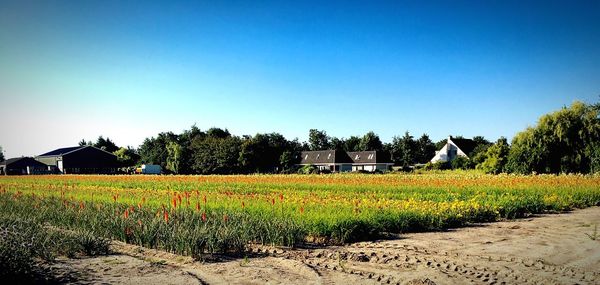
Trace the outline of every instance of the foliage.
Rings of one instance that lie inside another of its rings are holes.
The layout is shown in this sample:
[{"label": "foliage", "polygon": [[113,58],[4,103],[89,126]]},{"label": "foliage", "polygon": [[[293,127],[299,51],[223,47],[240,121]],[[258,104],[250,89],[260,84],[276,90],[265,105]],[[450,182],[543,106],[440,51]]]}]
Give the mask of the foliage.
[{"label": "foliage", "polygon": [[477,168],[482,170],[486,173],[493,174],[497,174],[505,171],[505,167],[507,160],[508,154],[510,149],[506,138],[501,137],[496,143],[489,147],[483,156],[484,157],[484,161],[477,165]]},{"label": "foliage", "polygon": [[394,136],[391,146],[391,153],[393,162],[397,165],[406,166],[412,165],[415,161],[417,153],[417,143],[409,133],[410,132],[405,132],[403,137]]},{"label": "foliage", "polygon": [[361,138],[360,138],[357,136],[350,136],[348,139],[344,140],[344,145],[343,150],[350,152],[353,152],[360,151],[360,146]]},{"label": "foliage", "polygon": [[[86,231],[66,232],[44,228],[37,219],[39,215],[30,215],[31,209],[25,213],[17,211],[9,211],[11,207],[0,212],[0,280],[14,282],[34,283],[44,276],[36,276],[43,274],[42,269],[37,267],[35,259],[40,258],[50,262],[58,255],[64,255],[72,257],[78,255],[105,255],[109,253],[109,240],[95,236]],[[5,194],[1,194],[3,199],[11,199]],[[2,201],[3,207],[7,204]]]},{"label": "foliage", "polygon": [[434,157],[436,149],[435,146],[427,134],[423,134],[416,142],[416,146],[415,163],[426,163],[432,159]]},{"label": "foliage", "polygon": [[240,167],[238,161],[242,143],[241,139],[235,136],[231,136],[223,138],[209,136],[202,140],[196,140],[191,144],[193,161],[192,169],[197,173],[204,174],[228,174],[239,173]]},{"label": "foliage", "polygon": [[171,141],[166,145],[168,155],[167,158],[166,169],[171,172],[176,174],[180,173],[182,162],[182,147],[179,143],[172,141]]},{"label": "foliage", "polygon": [[569,108],[565,107],[558,111],[542,116],[535,127],[530,127],[516,135],[512,142],[507,164],[508,172],[525,173],[535,172],[540,173],[588,173],[592,171],[594,157],[600,141],[600,123],[599,112],[594,106],[575,101]]},{"label": "foliage", "polygon": [[99,136],[97,140],[93,145],[95,147],[106,151],[112,153],[118,150],[119,148],[118,146],[107,137],[106,139],[101,136]]},{"label": "foliage", "polygon": [[2,146],[0,146],[0,161],[4,161],[5,160],[4,153]]},{"label": "foliage", "polygon": [[434,163],[430,162],[427,162],[423,168],[425,170],[444,170],[451,169],[451,166],[449,162],[442,161],[438,161]]},{"label": "foliage", "polygon": [[[239,156],[240,165],[247,173],[273,173],[284,168],[289,170],[296,163],[299,156],[299,146],[297,141],[290,142],[282,135],[278,133],[273,133],[269,134],[257,134],[253,137],[245,139],[242,144]],[[288,153],[284,156],[282,162],[282,156],[284,152]]]},{"label": "foliage", "polygon": [[162,132],[164,133],[159,133],[157,137],[146,138],[143,143],[138,150],[140,157],[140,163],[145,164],[154,164],[159,165],[166,170],[168,153],[167,150],[167,145],[169,142],[178,141],[178,136],[171,132]]},{"label": "foliage", "polygon": [[450,167],[453,169],[462,169],[464,170],[471,169],[473,168],[472,161],[468,158],[464,156],[458,156],[450,162]]},{"label": "foliage", "polygon": [[319,172],[316,166],[310,165],[304,165],[298,169],[298,173],[301,174],[315,174]]},{"label": "foliage", "polygon": [[227,129],[223,129],[214,127],[207,130],[206,134],[208,137],[222,139],[226,138],[231,137],[231,135]]},{"label": "foliage", "polygon": [[383,150],[383,145],[378,135],[371,131],[370,131],[364,135],[361,139],[359,145],[359,150],[362,151],[379,151]]},{"label": "foliage", "polygon": [[83,139],[77,144],[80,146],[92,146],[93,144],[93,142],[91,141],[87,141],[84,139]]},{"label": "foliage", "polygon": [[126,166],[132,166],[136,165],[140,157],[135,150],[129,147],[126,148],[122,147],[113,153],[117,158],[121,165]]},{"label": "foliage", "polygon": [[316,129],[310,129],[309,132],[309,142],[308,140],[310,150],[326,150],[330,148],[331,148],[330,139],[325,131],[322,130],[320,131]]}]

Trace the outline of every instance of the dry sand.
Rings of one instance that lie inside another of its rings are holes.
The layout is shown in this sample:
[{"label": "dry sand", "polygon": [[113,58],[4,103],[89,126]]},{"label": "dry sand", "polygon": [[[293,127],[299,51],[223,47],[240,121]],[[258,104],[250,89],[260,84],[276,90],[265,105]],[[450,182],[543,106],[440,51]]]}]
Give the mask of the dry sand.
[{"label": "dry sand", "polygon": [[405,234],[396,239],[372,242],[362,242],[348,245],[317,248],[291,249],[256,247],[249,258],[218,257],[214,260],[201,262],[190,258],[115,242],[113,248],[117,254],[103,257],[76,259],[60,259],[51,266],[64,281],[81,284],[351,284],[600,284],[600,238],[593,240],[585,234],[594,233],[594,225],[600,226],[600,206],[562,214],[544,215],[520,220],[494,223],[442,232]]}]

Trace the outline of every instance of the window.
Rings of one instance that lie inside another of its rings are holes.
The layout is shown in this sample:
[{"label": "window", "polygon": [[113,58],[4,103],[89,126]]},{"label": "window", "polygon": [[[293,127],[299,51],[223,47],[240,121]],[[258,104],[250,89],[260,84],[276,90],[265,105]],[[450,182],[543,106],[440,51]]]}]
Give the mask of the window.
[{"label": "window", "polygon": [[317,154],[316,159],[319,159],[320,155],[321,154]]},{"label": "window", "polygon": [[306,154],[304,159],[307,160],[308,160],[308,154]]},{"label": "window", "polygon": [[331,153],[329,153],[327,158],[328,160],[331,159]]},{"label": "window", "polygon": [[360,159],[360,155],[357,154],[355,157],[355,160],[359,160]]},{"label": "window", "polygon": [[373,159],[374,158],[374,154],[369,154],[368,157],[368,159]]}]

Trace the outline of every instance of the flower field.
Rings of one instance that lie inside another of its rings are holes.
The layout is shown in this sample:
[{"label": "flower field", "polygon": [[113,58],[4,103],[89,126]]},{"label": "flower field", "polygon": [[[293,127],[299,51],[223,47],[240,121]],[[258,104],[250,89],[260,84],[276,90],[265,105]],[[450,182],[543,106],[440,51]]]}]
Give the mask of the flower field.
[{"label": "flower field", "polygon": [[42,176],[0,177],[0,218],[25,220],[67,230],[91,232],[96,236],[120,240],[130,243],[192,256],[218,252],[243,252],[250,243],[292,246],[305,242],[326,243],[342,243],[376,238],[386,233],[400,233],[410,231],[435,230],[466,225],[475,222],[487,222],[520,217],[533,213],[554,212],[596,205],[600,205],[600,177],[575,175],[550,176],[485,175],[469,172],[447,172],[449,173],[368,175],[364,174],[304,175],[192,176]]}]

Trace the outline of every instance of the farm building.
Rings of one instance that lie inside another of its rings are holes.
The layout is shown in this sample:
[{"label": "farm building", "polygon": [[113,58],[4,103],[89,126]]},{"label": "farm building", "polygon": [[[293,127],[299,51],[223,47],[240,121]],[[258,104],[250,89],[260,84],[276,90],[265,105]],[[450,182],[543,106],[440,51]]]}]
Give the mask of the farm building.
[{"label": "farm building", "polygon": [[57,149],[47,153],[37,156],[35,159],[49,166],[53,166],[57,168],[58,172],[65,174],[105,174],[116,173],[118,168],[120,165],[115,155],[95,147],[91,146],[81,146],[77,147],[70,147]]},{"label": "farm building", "polygon": [[18,175],[41,174],[46,174],[50,172],[51,168],[45,164],[38,161],[30,157],[21,157],[17,158],[13,158],[0,162],[0,175]]},{"label": "farm building", "polygon": [[329,170],[333,172],[364,171],[368,171],[372,172],[377,170],[384,171],[389,169],[393,164],[389,156],[385,152],[373,151],[349,152],[338,150],[325,150],[321,151],[303,151],[301,154],[301,159],[300,166],[309,165],[314,165],[320,170]]},{"label": "farm building", "polygon": [[461,156],[468,158],[470,158],[468,155],[475,149],[476,145],[475,141],[470,139],[466,139],[452,138],[452,136],[449,136],[446,144],[440,150],[436,152],[435,156],[430,160],[432,163],[439,162],[446,162],[454,160],[456,157]]}]

